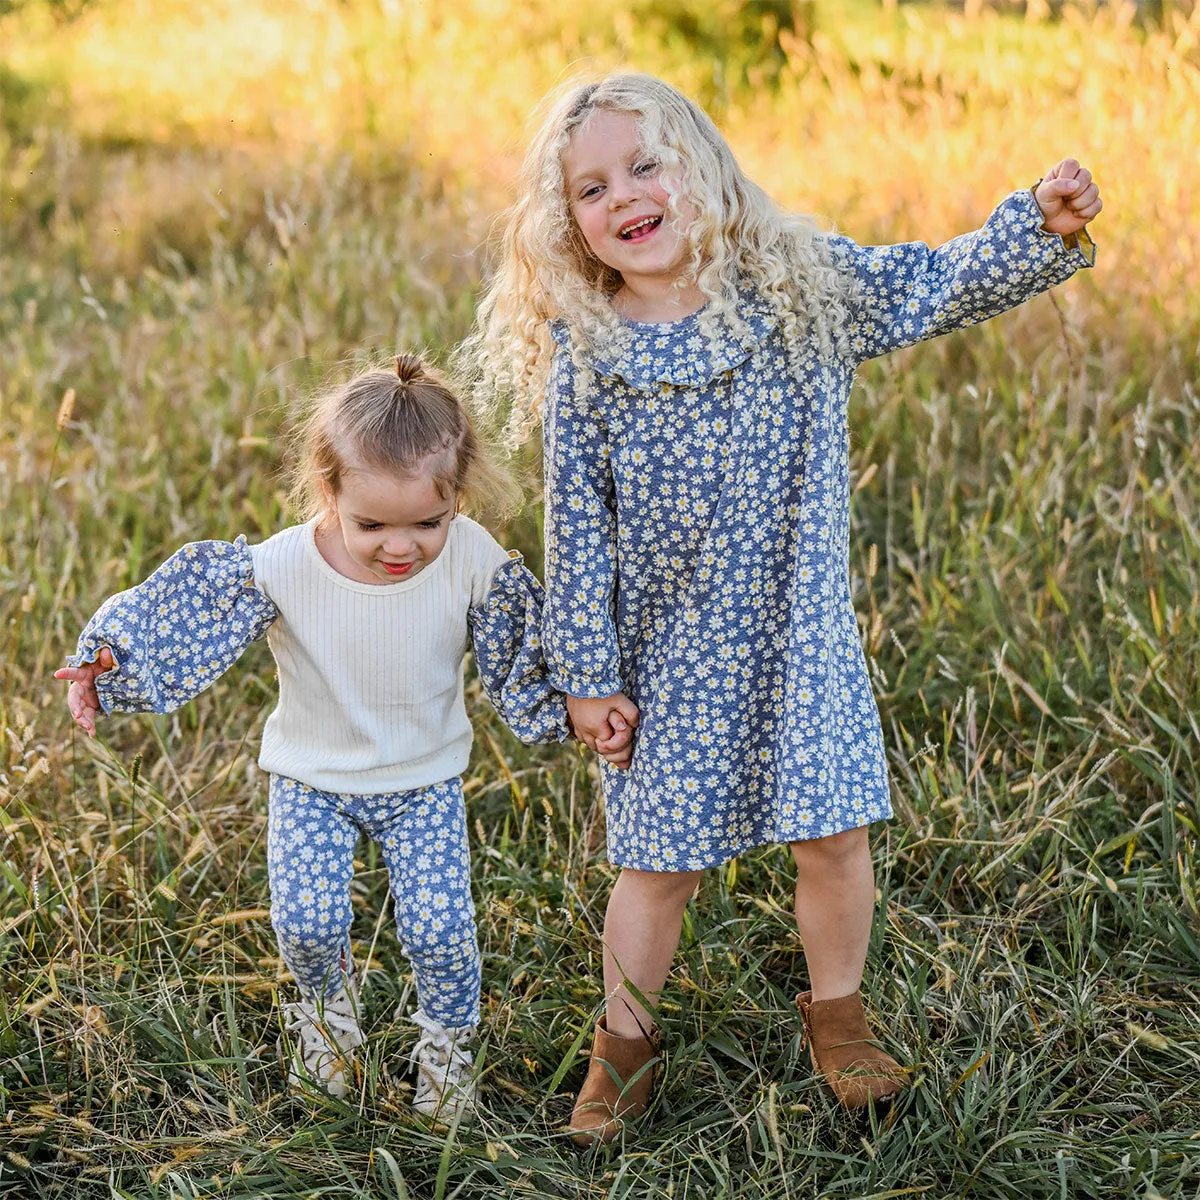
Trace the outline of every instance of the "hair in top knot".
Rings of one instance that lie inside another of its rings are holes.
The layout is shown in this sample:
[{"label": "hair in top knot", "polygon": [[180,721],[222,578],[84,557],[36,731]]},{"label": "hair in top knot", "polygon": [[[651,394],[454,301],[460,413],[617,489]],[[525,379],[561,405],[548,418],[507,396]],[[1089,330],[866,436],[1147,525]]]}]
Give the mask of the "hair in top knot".
[{"label": "hair in top knot", "polygon": [[293,435],[292,505],[303,520],[319,515],[329,517],[344,476],[352,470],[380,471],[411,479],[428,471],[442,497],[455,500],[461,508],[503,517],[520,506],[520,489],[480,442],[468,414],[446,377],[417,354],[403,353],[394,357],[394,370],[368,369],[314,399]]},{"label": "hair in top knot", "polygon": [[421,356],[407,353],[395,356],[395,363],[396,375],[401,383],[417,382],[429,371]]}]

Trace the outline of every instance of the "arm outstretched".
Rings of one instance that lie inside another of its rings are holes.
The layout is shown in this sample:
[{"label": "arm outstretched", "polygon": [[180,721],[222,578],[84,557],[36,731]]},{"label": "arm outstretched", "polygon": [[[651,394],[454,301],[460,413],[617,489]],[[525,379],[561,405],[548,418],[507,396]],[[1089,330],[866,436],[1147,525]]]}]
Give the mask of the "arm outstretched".
[{"label": "arm outstretched", "polygon": [[95,715],[102,712],[170,712],[191,700],[224,673],[252,642],[262,637],[279,614],[271,600],[254,587],[253,562],[243,537],[233,543],[214,541],[190,543],[170,558],[142,583],[107,599],[88,623],[67,668],[56,671],[54,677],[73,681],[67,699],[75,720],[93,737]]}]

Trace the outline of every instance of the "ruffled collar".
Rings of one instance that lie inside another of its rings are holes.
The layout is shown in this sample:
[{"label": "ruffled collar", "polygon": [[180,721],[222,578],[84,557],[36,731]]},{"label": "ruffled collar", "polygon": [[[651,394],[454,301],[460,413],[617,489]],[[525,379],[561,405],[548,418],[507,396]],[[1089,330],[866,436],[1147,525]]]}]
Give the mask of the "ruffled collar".
[{"label": "ruffled collar", "polygon": [[[701,386],[746,361],[756,346],[766,339],[779,321],[769,304],[754,290],[740,290],[734,307],[740,322],[725,316],[706,321],[707,307],[675,322],[659,323],[621,321],[618,336],[592,347],[593,367],[599,375],[611,379],[619,378],[639,390],[655,390],[664,383],[679,386]],[[570,333],[565,321],[558,319],[551,323],[552,336],[559,345],[570,347]]]}]

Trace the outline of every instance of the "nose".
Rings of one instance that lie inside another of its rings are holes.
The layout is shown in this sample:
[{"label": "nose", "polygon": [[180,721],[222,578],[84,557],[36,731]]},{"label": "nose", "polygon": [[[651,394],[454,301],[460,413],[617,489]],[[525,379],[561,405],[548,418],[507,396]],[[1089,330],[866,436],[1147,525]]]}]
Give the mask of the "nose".
[{"label": "nose", "polygon": [[624,207],[639,197],[639,192],[633,178],[621,177],[610,181],[608,194],[610,209],[615,210]]},{"label": "nose", "polygon": [[383,552],[389,559],[403,559],[412,556],[415,549],[415,540],[411,535],[395,533],[383,543]]}]

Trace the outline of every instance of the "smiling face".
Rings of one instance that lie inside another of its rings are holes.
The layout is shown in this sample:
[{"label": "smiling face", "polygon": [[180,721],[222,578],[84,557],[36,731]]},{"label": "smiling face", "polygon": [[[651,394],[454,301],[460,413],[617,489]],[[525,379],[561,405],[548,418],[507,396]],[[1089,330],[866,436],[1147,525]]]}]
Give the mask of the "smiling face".
[{"label": "smiling face", "polygon": [[669,211],[670,180],[664,178],[659,164],[647,158],[642,146],[638,118],[634,113],[598,109],[572,134],[563,161],[568,200],[578,228],[592,253],[604,264],[619,272],[627,287],[634,289],[674,282],[681,275],[688,251],[678,220],[689,221],[695,212],[685,203],[678,216]]},{"label": "smiling face", "polygon": [[454,498],[447,499],[439,492],[432,471],[421,469],[409,477],[366,467],[351,467],[342,473],[337,494],[326,497],[333,521],[327,521],[317,533],[317,545],[323,557],[339,573],[358,582],[385,584],[410,580],[435,561],[444,549],[456,507]]}]

